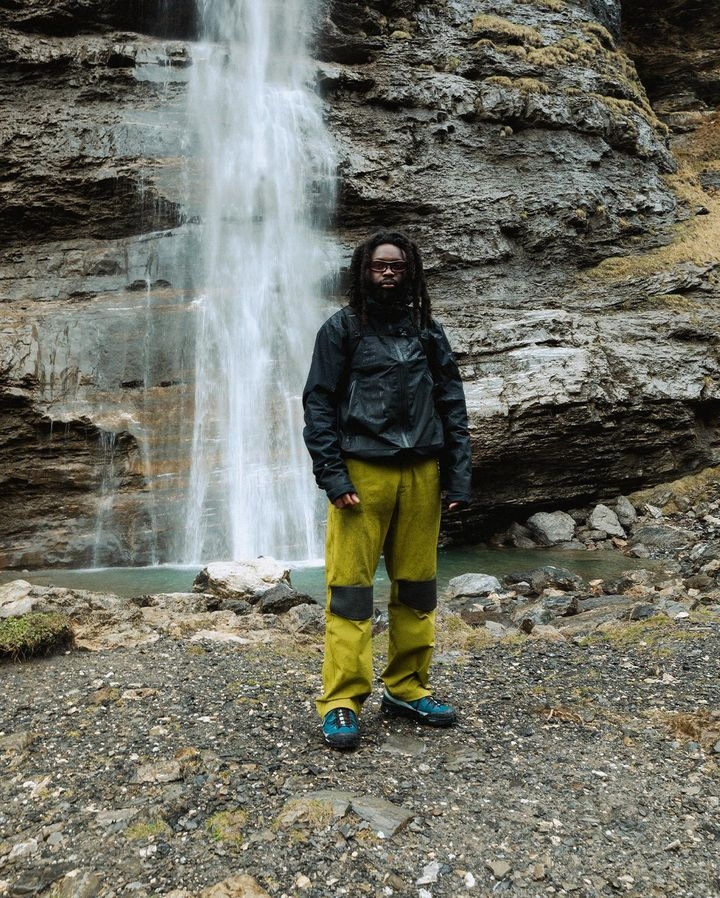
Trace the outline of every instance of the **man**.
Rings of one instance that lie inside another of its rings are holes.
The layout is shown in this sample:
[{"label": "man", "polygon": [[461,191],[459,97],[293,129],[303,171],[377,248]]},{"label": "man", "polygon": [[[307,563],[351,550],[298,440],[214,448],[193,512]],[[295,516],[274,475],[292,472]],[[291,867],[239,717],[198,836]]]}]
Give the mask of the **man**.
[{"label": "man", "polygon": [[358,715],[372,688],[372,649],[373,579],[382,551],[391,583],[388,660],[382,675],[385,687],[381,709],[391,716],[406,716],[433,726],[453,726],[458,716],[453,708],[432,698],[428,675],[434,643],[436,604],[436,553],[443,490],[450,511],[470,501],[471,463],[466,408],[459,372],[442,327],[433,320],[420,253],[415,243],[399,232],[381,230],[356,248],[350,264],[349,304],[327,320],[318,333],[303,398],[306,425],[304,435],[318,486],[326,491],[329,501],[326,547],[327,606],[322,696],[316,702],[326,742],[334,748],[354,748],[359,740]]}]

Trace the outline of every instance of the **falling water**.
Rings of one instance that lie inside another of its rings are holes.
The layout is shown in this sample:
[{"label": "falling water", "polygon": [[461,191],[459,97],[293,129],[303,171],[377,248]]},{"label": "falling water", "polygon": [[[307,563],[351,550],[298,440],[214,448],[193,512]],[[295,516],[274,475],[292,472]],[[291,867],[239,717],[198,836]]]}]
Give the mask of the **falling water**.
[{"label": "falling water", "polygon": [[312,0],[198,0],[206,42],[195,47],[189,111],[198,136],[204,193],[202,295],[197,304],[198,322],[194,432],[185,560],[240,559],[268,553],[288,560],[318,556],[317,496],[302,443],[301,391],[320,314],[320,286],[329,269],[329,254],[318,229],[328,208],[335,162],[316,98],[307,85],[309,74],[304,35],[311,11]]}]

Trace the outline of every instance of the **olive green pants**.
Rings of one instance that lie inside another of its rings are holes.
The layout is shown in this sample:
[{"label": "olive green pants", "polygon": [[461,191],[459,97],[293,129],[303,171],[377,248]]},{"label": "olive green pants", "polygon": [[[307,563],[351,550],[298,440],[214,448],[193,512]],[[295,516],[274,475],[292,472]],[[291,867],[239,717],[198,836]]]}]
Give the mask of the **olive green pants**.
[{"label": "olive green pants", "polygon": [[315,703],[321,717],[334,708],[347,707],[358,713],[372,689],[372,649],[373,579],[382,552],[391,582],[388,657],[382,678],[389,692],[407,702],[429,695],[428,676],[435,638],[437,549],[440,519],[440,487],[437,460],[431,459],[395,464],[348,459],[347,466],[361,504],[342,509],[329,505],[326,544],[326,570],[327,592],[325,648],[323,667],[323,696]]}]

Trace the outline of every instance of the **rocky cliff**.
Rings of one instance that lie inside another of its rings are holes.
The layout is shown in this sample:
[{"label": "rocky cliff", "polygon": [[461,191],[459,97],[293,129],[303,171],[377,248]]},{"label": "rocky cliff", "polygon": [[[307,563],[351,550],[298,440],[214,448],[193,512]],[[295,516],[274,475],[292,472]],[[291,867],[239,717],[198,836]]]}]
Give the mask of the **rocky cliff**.
[{"label": "rocky cliff", "polygon": [[[474,506],[449,530],[470,539],[502,520],[537,508],[565,506],[663,480],[720,461],[718,374],[720,124],[719,14],[691,3],[536,0],[517,2],[319,1],[314,40],[318,84],[339,157],[339,189],[334,231],[345,250],[378,224],[408,228],[424,248],[436,313],[446,325],[465,373],[472,423],[477,492]],[[177,521],[185,486],[192,414],[194,276],[198,182],[188,165],[184,123],[185,88],[193,50],[193,3],[75,1],[0,0],[0,91],[5,112],[0,139],[0,299],[3,303],[0,345],[0,476],[5,512],[0,523],[0,565],[145,563],[176,556]]]}]

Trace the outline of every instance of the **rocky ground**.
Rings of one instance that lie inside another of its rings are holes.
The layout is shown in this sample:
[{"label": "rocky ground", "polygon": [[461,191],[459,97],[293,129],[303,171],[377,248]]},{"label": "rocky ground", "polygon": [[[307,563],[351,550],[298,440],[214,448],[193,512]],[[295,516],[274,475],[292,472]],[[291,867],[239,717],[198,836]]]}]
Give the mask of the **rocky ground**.
[{"label": "rocky ground", "polygon": [[[4,699],[0,729],[0,895],[47,895],[57,898],[127,895],[220,898],[264,896],[403,896],[445,898],[462,895],[678,896],[700,898],[720,895],[720,703],[720,610],[717,599],[716,486],[705,484],[701,500],[687,483],[632,501],[642,514],[626,528],[625,548],[649,555],[648,574],[586,584],[551,567],[468,594],[455,586],[443,599],[434,677],[436,692],[460,708],[459,727],[438,731],[381,717],[379,685],[362,715],[362,743],[355,752],[337,753],[324,746],[312,702],[318,690],[322,644],[315,607],[297,602],[282,582],[251,601],[230,597],[206,571],[195,595],[140,598],[129,604],[107,596],[10,584],[2,589],[0,613],[63,608],[74,630],[76,647],[39,660],[3,663]],[[575,535],[614,546],[587,523],[594,510],[578,517]],[[644,545],[649,519],[664,533],[663,546]],[[376,644],[378,667],[387,642],[379,620]],[[684,533],[684,543],[672,546],[671,534]]]},{"label": "rocky ground", "polygon": [[[527,639],[486,643],[473,650],[455,650],[452,632],[445,632],[435,669],[435,688],[461,707],[461,724],[452,731],[434,731],[380,717],[378,690],[362,715],[363,742],[355,753],[336,753],[323,746],[312,700],[319,683],[319,638],[284,639],[267,646],[198,643],[166,638],[148,646],[94,653],[71,652],[31,663],[6,665],[1,748],[0,894],[73,896],[228,895],[398,896],[527,895],[717,896],[720,892],[718,837],[720,833],[720,716],[717,701],[720,649],[720,622],[698,619],[662,625],[633,624],[611,637],[559,642]],[[208,887],[244,874],[212,892]]]}]

